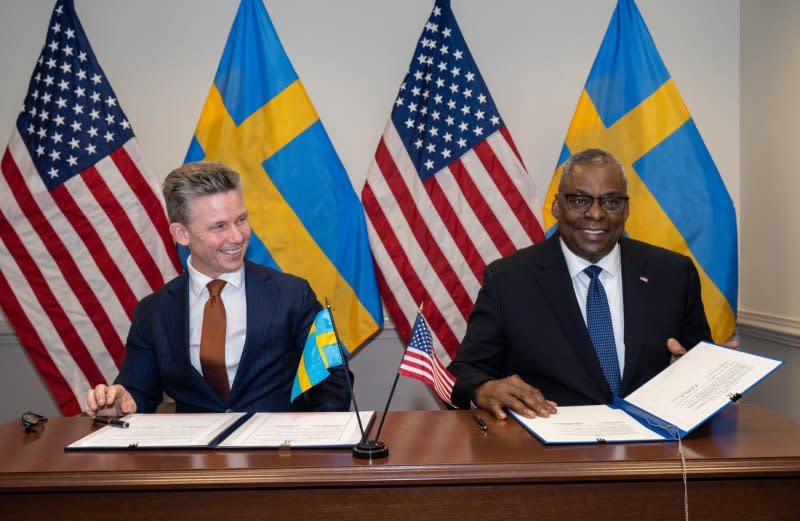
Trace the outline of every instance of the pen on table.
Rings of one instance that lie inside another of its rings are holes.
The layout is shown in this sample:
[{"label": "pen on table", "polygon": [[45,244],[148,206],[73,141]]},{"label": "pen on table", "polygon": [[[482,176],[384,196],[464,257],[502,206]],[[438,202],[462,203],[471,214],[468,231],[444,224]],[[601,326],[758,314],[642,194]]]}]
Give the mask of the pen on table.
[{"label": "pen on table", "polygon": [[129,428],[129,423],[125,421],[121,420],[117,418],[105,416],[93,416],[93,422],[121,428]]},{"label": "pen on table", "polygon": [[475,421],[479,427],[482,432],[486,432],[488,430],[488,426],[482,417],[476,413],[473,413],[473,417]]}]

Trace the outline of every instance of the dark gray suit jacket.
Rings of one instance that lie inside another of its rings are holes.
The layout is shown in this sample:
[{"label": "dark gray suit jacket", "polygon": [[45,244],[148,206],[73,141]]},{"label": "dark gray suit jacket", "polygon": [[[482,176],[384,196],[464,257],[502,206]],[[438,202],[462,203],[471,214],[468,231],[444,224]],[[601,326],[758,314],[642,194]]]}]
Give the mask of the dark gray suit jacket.
[{"label": "dark gray suit jacket", "polygon": [[[491,264],[485,270],[483,284],[470,317],[467,332],[449,369],[458,378],[453,393],[453,402],[460,407],[468,406],[473,397],[475,388],[486,381],[516,374],[560,405],[574,405],[610,403],[612,395],[597,358],[578,304],[557,234],[551,238]],[[625,237],[620,242],[623,285],[625,366],[622,378],[622,396],[630,393],[668,366],[670,356],[666,346],[667,339],[672,336],[688,349],[701,340],[711,339],[701,299],[699,275],[688,257]]]},{"label": "dark gray suit jacket", "polygon": [[122,384],[134,397],[139,412],[153,412],[162,399],[164,390],[175,400],[177,412],[220,412],[228,410],[247,412],[267,411],[274,412],[301,410],[345,410],[349,408],[350,395],[343,367],[336,368],[328,378],[297,399],[294,403],[290,403],[291,390],[310,325],[321,308],[306,280],[246,261],[245,266],[245,285],[247,304],[247,331],[243,352],[231,390],[229,403],[224,403],[189,361],[189,277],[186,272],[175,278],[158,291],[141,300],[137,305],[127,341],[124,360],[116,383]]}]

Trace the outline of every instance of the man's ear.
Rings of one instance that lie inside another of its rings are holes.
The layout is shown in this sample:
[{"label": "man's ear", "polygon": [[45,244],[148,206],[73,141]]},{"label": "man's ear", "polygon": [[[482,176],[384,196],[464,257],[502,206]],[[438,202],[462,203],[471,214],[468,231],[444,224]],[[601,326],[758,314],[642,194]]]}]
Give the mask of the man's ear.
[{"label": "man's ear", "polygon": [[190,241],[189,240],[189,235],[188,231],[185,226],[176,222],[172,222],[174,223],[170,223],[169,228],[170,233],[175,241],[179,244],[183,246],[188,246]]},{"label": "man's ear", "polygon": [[553,216],[557,219],[558,219],[559,215],[558,196],[557,192],[554,196],[553,201],[551,207],[551,212]]}]

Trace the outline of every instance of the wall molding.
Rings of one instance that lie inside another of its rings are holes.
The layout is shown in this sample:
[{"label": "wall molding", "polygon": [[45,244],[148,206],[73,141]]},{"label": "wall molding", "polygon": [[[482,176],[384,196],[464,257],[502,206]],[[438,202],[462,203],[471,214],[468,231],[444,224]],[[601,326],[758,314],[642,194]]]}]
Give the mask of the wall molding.
[{"label": "wall molding", "polygon": [[800,319],[793,318],[753,311],[742,310],[740,309],[738,313],[737,329],[739,333],[745,335],[793,347],[800,348]]},{"label": "wall molding", "polygon": [[18,344],[18,339],[15,332],[6,319],[4,315],[0,311],[0,345],[4,346],[9,345]]}]

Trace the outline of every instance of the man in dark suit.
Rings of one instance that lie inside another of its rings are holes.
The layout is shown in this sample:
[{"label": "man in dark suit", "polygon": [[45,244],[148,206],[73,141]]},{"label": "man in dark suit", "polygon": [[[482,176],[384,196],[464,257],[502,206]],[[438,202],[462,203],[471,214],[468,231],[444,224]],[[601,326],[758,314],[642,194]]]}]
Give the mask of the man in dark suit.
[{"label": "man in dark suit", "polygon": [[624,396],[642,385],[700,340],[711,339],[702,303],[698,273],[690,258],[622,236],[629,211],[626,180],[622,166],[609,152],[590,148],[568,159],[551,209],[558,222],[558,233],[545,241],[490,264],[484,272],[484,280],[471,315],[465,337],[449,369],[457,378],[453,393],[454,404],[466,408],[472,403],[505,419],[504,407],[529,417],[546,416],[556,411],[556,405],[582,405],[612,402],[614,394]]},{"label": "man in dark suit", "polygon": [[123,364],[114,385],[98,385],[87,393],[83,410],[89,414],[123,414],[155,411],[165,391],[175,400],[177,412],[345,410],[349,408],[350,394],[344,367],[336,367],[328,378],[290,403],[291,389],[311,323],[321,307],[306,280],[243,260],[252,234],[243,203],[240,176],[221,163],[195,163],[182,166],[167,175],[163,188],[173,239],[190,249],[186,271],[138,303],[128,336]]}]

